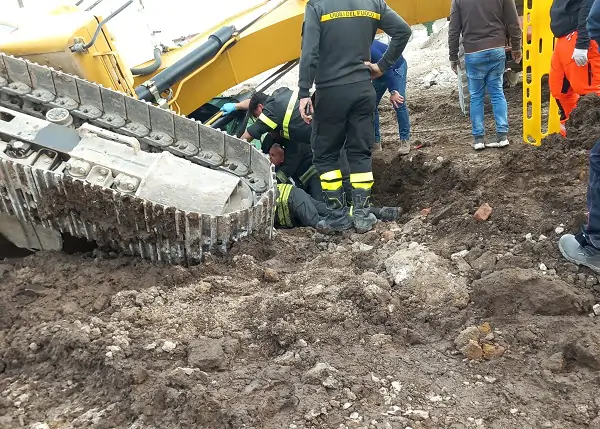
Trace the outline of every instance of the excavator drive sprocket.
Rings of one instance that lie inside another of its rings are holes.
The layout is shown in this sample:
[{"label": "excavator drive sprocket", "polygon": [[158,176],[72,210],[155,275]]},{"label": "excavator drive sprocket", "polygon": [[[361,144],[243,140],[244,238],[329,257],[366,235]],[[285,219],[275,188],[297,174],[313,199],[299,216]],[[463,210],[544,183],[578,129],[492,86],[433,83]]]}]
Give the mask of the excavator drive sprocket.
[{"label": "excavator drive sprocket", "polygon": [[199,263],[207,252],[227,253],[232,242],[251,234],[272,235],[275,189],[274,170],[267,157],[246,142],[177,114],[73,76],[25,60],[0,53],[0,219],[14,219],[37,230],[44,229],[88,239],[123,253],[165,263],[189,265]]}]

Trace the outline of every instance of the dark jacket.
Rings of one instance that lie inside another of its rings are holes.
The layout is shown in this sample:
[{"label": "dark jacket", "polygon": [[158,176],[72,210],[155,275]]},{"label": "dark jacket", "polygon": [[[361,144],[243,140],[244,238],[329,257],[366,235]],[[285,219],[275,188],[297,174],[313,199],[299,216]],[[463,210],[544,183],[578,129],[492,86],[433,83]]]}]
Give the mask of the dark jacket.
[{"label": "dark jacket", "polygon": [[551,19],[550,24],[551,29],[555,37],[558,38],[565,36],[577,30],[576,49],[589,49],[589,44],[590,38],[587,30],[586,23],[594,0],[554,0],[551,7],[550,14]]},{"label": "dark jacket", "polygon": [[282,165],[277,168],[276,180],[280,183],[289,183],[289,178],[292,178],[297,186],[301,187],[306,184],[309,179],[316,174],[316,170],[313,166],[313,155],[311,147],[309,145],[301,144],[289,144],[284,147],[285,155],[285,159]]},{"label": "dark jacket", "polygon": [[411,35],[411,29],[405,21],[382,0],[309,0],[306,6],[302,34],[302,50],[299,69],[299,78],[300,98],[308,97],[313,81],[320,88],[342,85],[371,80],[369,68],[363,63],[370,59],[370,46],[375,36],[377,29],[381,29],[392,38],[389,47],[378,64],[382,72],[387,71],[396,61],[402,53]]},{"label": "dark jacket", "polygon": [[[247,128],[247,132],[255,139],[260,139],[263,134],[272,131],[277,131],[285,138],[294,142],[310,144],[311,125],[305,123],[300,114],[299,109],[299,101],[298,94],[293,92],[290,88],[283,87],[274,91],[266,100],[261,114],[253,124]],[[289,135],[285,134],[289,131]]]},{"label": "dark jacket", "polygon": [[600,0],[595,0],[591,9],[589,15],[587,19],[587,30],[590,38],[595,41],[600,47]]},{"label": "dark jacket", "polygon": [[[380,79],[385,82],[387,87],[389,91],[399,91],[397,81],[394,76],[393,70],[401,67],[406,61],[402,55],[400,55],[399,59],[380,77],[375,80]],[[371,55],[371,62],[375,63],[379,61],[383,56],[387,48],[387,45],[375,39],[371,45],[370,53]]]},{"label": "dark jacket", "polygon": [[471,53],[496,48],[505,47],[507,35],[510,39],[510,44],[513,51],[521,51],[521,36],[522,32],[514,0],[452,0],[449,29],[449,57],[452,62],[458,61],[459,46],[461,33],[465,53]]}]

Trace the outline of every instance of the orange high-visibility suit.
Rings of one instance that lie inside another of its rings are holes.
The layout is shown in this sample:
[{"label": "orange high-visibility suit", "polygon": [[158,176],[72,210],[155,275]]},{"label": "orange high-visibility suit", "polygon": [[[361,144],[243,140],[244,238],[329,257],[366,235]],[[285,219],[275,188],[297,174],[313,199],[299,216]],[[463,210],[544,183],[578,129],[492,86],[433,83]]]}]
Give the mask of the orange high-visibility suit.
[{"label": "orange high-visibility suit", "polygon": [[551,28],[557,40],[551,61],[549,80],[551,94],[557,100],[561,116],[561,134],[566,135],[565,125],[580,96],[594,92],[600,94],[600,53],[598,53],[598,44],[590,39],[586,27],[587,17],[594,0],[554,0],[551,9]]}]

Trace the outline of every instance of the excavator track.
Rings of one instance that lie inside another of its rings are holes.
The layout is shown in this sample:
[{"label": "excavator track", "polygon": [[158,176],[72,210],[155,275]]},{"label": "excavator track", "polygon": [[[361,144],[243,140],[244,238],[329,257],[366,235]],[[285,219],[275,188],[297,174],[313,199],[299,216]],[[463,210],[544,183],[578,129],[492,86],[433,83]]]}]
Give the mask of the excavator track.
[{"label": "excavator track", "polygon": [[91,240],[126,254],[137,255],[153,261],[189,265],[199,263],[207,252],[227,253],[231,243],[253,233],[271,236],[273,221],[276,182],[273,168],[268,159],[248,143],[173,112],[84,80],[23,59],[0,53],[0,214],[16,217],[21,221]]}]

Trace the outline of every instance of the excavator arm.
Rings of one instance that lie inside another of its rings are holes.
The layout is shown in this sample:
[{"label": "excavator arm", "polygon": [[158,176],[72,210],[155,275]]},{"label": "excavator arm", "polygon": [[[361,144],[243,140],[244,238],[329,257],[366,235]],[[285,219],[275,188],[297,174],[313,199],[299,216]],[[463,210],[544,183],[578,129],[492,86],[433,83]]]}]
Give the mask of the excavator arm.
[{"label": "excavator arm", "polygon": [[[186,45],[162,52],[160,66],[151,74],[134,76],[119,53],[118,46],[109,30],[110,23],[103,25],[95,39],[94,35],[102,19],[91,12],[85,12],[73,7],[64,7],[50,15],[31,17],[18,28],[0,40],[0,51],[46,65],[150,102],[167,105],[179,114],[189,115],[220,93],[246,80],[286,62],[300,58],[301,30],[306,0],[270,0],[249,8],[195,36]],[[411,25],[446,17],[450,9],[450,0],[388,0],[387,4],[395,10]],[[137,69],[152,66],[153,60],[141,64],[129,64]]]}]

